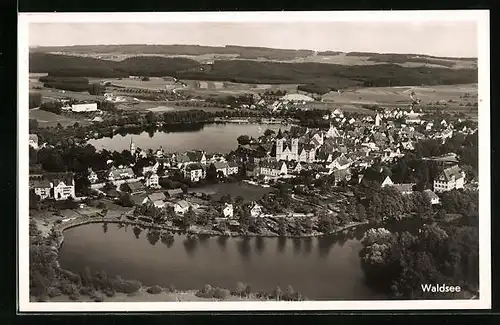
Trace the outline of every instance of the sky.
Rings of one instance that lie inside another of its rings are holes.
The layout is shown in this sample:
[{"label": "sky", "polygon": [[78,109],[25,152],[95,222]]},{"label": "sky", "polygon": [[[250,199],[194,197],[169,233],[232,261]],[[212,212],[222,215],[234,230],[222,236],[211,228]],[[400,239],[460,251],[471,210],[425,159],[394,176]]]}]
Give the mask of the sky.
[{"label": "sky", "polygon": [[213,46],[238,45],[267,47],[289,49],[326,50],[350,52],[405,53],[455,57],[477,57],[477,27],[475,22],[470,21],[456,22],[342,22],[250,22],[238,23],[230,22],[168,23],[31,23],[29,27],[29,46],[46,46],[132,44],[183,44]]}]

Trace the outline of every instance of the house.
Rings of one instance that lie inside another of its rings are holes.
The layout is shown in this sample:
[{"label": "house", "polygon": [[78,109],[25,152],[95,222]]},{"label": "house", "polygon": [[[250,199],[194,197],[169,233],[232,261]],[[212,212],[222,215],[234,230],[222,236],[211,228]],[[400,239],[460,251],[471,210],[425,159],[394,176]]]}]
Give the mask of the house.
[{"label": "house", "polygon": [[136,182],[125,183],[121,186],[123,186],[123,191],[130,193],[132,195],[133,195],[146,192],[145,191],[145,188],[143,184],[140,182],[138,181],[134,181]]},{"label": "house", "polygon": [[188,164],[184,169],[184,177],[192,181],[193,182],[197,182],[205,178],[205,172],[203,166],[199,164]]},{"label": "house", "polygon": [[288,162],[287,167],[288,172],[290,173],[299,174],[303,169],[301,162],[290,161],[292,162]]},{"label": "house", "polygon": [[89,182],[92,184],[96,183],[98,180],[97,172],[96,174],[90,167],[88,170],[89,174],[87,178],[88,178]]},{"label": "house", "polygon": [[97,103],[81,103],[77,104],[72,104],[71,106],[71,110],[74,112],[93,112],[97,111]]},{"label": "house", "polygon": [[449,191],[453,189],[460,189],[464,187],[465,179],[465,174],[458,165],[457,165],[444,169],[437,177],[434,181],[433,187],[435,192],[442,192]]},{"label": "house", "polygon": [[143,167],[142,170],[142,174],[144,175],[149,172],[153,172],[156,173],[160,165],[158,161],[155,162],[155,163],[148,166]]},{"label": "house", "polygon": [[155,188],[160,187],[159,182],[159,176],[154,172],[147,172],[145,176],[145,183],[146,187]]},{"label": "house", "polygon": [[262,206],[256,203],[255,202],[250,210],[250,213],[252,217],[257,217],[261,215],[262,213]]},{"label": "house", "polygon": [[190,206],[188,202],[184,200],[181,200],[174,204],[174,212],[179,214],[183,214],[188,211]]},{"label": "house", "polygon": [[118,168],[112,167],[107,176],[107,179],[112,182],[119,180],[134,178],[135,176],[134,172],[133,171],[130,167],[122,168]]},{"label": "house", "polygon": [[143,201],[142,204],[153,204],[155,207],[159,208],[163,208],[165,205],[166,196],[162,192],[158,192],[156,193],[152,193],[147,196]]},{"label": "house", "polygon": [[233,206],[232,204],[228,204],[226,203],[224,207],[222,212],[223,216],[223,217],[228,218],[232,218],[233,216],[234,211]]},{"label": "house", "polygon": [[228,162],[228,175],[233,175],[238,173],[239,168],[237,163],[232,161]]},{"label": "house", "polygon": [[43,200],[50,197],[51,193],[51,185],[49,181],[47,180],[35,180],[31,181],[30,179],[30,188],[33,189],[35,194],[39,196],[40,200]]},{"label": "house", "polygon": [[432,190],[428,189],[426,190],[423,191],[423,192],[429,199],[432,205],[435,205],[440,203],[440,199],[439,198]]},{"label": "house", "polygon": [[38,136],[35,134],[29,134],[29,146],[30,146],[35,149],[38,149],[39,145],[38,144]]},{"label": "house", "polygon": [[264,161],[260,163],[259,168],[259,173],[264,176],[275,177],[282,175],[287,175],[288,173],[287,165],[286,165],[285,161]]},{"label": "house", "polygon": [[370,173],[366,175],[359,174],[361,175],[358,175],[358,183],[360,183],[363,181],[373,181],[379,183],[382,188],[387,186],[391,186],[394,184],[390,177],[385,175],[381,173]]},{"label": "house", "polygon": [[342,170],[337,170],[333,171],[333,173],[335,180],[335,184],[337,184],[341,182],[349,182],[351,179],[352,175],[350,170],[348,169],[344,169]]},{"label": "house", "polygon": [[216,169],[217,173],[217,175],[221,174],[225,177],[227,177],[228,173],[228,164],[224,162],[216,161],[217,162],[213,163]]},{"label": "house", "polygon": [[207,162],[206,155],[204,151],[197,150],[195,151],[189,151],[185,153],[191,163],[195,163],[206,164]]},{"label": "house", "polygon": [[398,184],[393,184],[392,186],[398,190],[402,195],[408,195],[413,193],[413,189],[416,184],[414,183],[402,183]]},{"label": "house", "polygon": [[66,200],[70,198],[75,198],[75,194],[74,177],[72,173],[48,173],[40,175],[34,175],[30,177],[30,188],[34,189],[35,194],[39,195],[41,199],[51,198],[57,200]]},{"label": "house", "polygon": [[183,190],[181,188],[178,188],[174,189],[170,189],[166,191],[168,197],[173,198],[173,197],[177,197],[183,195]]},{"label": "house", "polygon": [[341,170],[349,168],[352,163],[352,160],[348,158],[343,154],[341,154],[341,155],[334,159],[327,167],[328,168]]}]

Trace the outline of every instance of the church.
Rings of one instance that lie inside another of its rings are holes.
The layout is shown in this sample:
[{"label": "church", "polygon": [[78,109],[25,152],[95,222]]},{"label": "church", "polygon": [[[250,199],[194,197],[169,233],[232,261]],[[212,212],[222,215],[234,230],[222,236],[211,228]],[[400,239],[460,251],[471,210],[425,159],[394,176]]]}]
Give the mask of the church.
[{"label": "church", "polygon": [[299,137],[291,136],[283,136],[280,131],[276,140],[276,160],[292,161],[311,163],[316,160],[316,147],[311,143],[300,141],[301,139]]}]

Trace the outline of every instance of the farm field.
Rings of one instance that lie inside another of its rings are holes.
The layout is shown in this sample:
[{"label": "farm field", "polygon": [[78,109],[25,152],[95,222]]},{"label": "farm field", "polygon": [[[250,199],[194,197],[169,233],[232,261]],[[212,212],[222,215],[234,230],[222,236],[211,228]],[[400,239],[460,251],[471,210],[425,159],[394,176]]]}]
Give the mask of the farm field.
[{"label": "farm field", "polygon": [[[349,90],[339,95],[337,92],[331,92],[323,96],[323,101],[339,104],[368,105],[395,105],[408,106],[411,102],[410,93],[413,91],[416,97],[421,100],[421,105],[434,104],[440,101],[445,102],[449,106],[458,107],[477,102],[477,84],[468,84],[464,85],[448,85],[436,86],[414,87],[384,87],[362,88],[354,90]],[[469,97],[463,98],[467,93]]]},{"label": "farm field", "polygon": [[65,116],[34,108],[36,109],[29,110],[29,118],[37,120],[41,127],[55,127],[59,123],[64,127],[68,126],[72,126],[76,121],[81,125],[87,125],[91,122],[84,118],[72,118]]},{"label": "farm field", "polygon": [[89,82],[92,83],[110,82],[114,85],[120,87],[141,88],[154,90],[157,89],[172,89],[178,87],[175,83],[171,77],[160,78],[158,77],[150,77],[150,81],[143,81],[139,79],[125,78],[120,79],[112,78],[89,78]]}]

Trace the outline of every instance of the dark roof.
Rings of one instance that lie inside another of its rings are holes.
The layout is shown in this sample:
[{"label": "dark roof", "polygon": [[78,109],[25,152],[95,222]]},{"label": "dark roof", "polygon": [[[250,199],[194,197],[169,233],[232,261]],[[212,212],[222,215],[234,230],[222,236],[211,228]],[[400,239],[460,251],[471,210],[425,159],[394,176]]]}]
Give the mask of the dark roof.
[{"label": "dark roof", "polygon": [[443,170],[442,174],[445,177],[446,181],[450,181],[453,177],[456,179],[460,179],[462,176],[461,170],[459,166],[457,165],[450,167]]},{"label": "dark roof", "polygon": [[138,182],[134,182],[126,183],[126,184],[132,192],[136,192],[139,191],[144,190],[144,186],[141,182],[137,181]]},{"label": "dark roof", "polygon": [[162,201],[166,199],[166,196],[161,192],[155,192],[157,193],[152,193],[148,195],[148,198],[151,202]]},{"label": "dark roof", "polygon": [[175,196],[181,194],[183,194],[183,192],[181,188],[177,188],[175,189],[171,189],[166,191],[169,196]]},{"label": "dark roof", "polygon": [[200,162],[203,156],[203,152],[201,151],[190,151],[186,152],[187,157],[192,161]]},{"label": "dark roof", "polygon": [[230,161],[229,163],[228,161],[228,166],[231,167],[238,167],[238,164],[236,162]]},{"label": "dark roof", "polygon": [[282,161],[264,161],[260,162],[260,167],[263,168],[277,169],[281,169],[284,162]]},{"label": "dark roof", "polygon": [[[30,177],[30,181],[36,181],[34,180],[42,181],[53,182],[56,187],[58,183],[62,181],[65,184],[69,186],[73,185],[74,183],[73,173],[44,173],[46,174],[32,175]],[[38,185],[42,185],[47,183],[38,183]]]},{"label": "dark roof", "polygon": [[435,199],[439,199],[439,198],[432,190],[428,189],[426,190],[424,190],[423,193],[425,193],[428,197],[431,200]]},{"label": "dark roof", "polygon": [[188,171],[203,169],[203,166],[200,164],[191,164],[187,166],[186,166],[185,170]]}]

